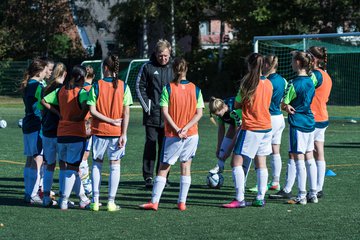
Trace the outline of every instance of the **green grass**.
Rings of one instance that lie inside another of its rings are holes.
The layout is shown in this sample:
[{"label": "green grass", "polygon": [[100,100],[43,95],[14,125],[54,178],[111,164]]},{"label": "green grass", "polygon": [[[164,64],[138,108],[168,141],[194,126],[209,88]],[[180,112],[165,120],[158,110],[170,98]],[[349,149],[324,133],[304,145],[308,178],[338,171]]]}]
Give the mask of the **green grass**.
[{"label": "green grass", "polygon": [[[20,100],[8,100],[0,97],[0,117],[8,121],[8,127],[0,130],[0,221],[4,226],[0,228],[0,239],[108,239],[112,238],[129,239],[300,239],[359,239],[360,205],[358,201],[360,194],[359,182],[360,178],[360,126],[346,121],[333,121],[327,131],[325,148],[328,168],[337,173],[337,177],[326,177],[325,188],[326,197],[317,204],[302,206],[285,205],[280,201],[268,201],[266,208],[223,209],[218,206],[229,201],[234,197],[230,167],[227,161],[224,186],[220,190],[208,189],[205,185],[206,172],[215,165],[216,130],[205,114],[199,125],[200,143],[192,168],[192,184],[188,199],[188,210],[182,213],[175,208],[178,193],[179,171],[179,164],[175,165],[170,174],[173,186],[165,189],[158,212],[138,210],[137,205],[147,202],[151,196],[151,192],[144,189],[142,177],[142,155],[144,140],[144,129],[142,125],[142,114],[140,109],[132,109],[126,155],[122,161],[122,175],[117,197],[117,201],[122,207],[121,212],[109,213],[105,211],[95,212],[75,209],[61,212],[58,208],[46,209],[23,204],[23,183],[22,174],[24,161],[21,129],[17,127],[17,120],[23,116],[23,107]],[[283,164],[282,183],[284,180],[287,157],[288,132],[286,128],[283,137],[282,150]],[[107,180],[108,166],[104,165],[101,198],[102,203],[106,205]],[[360,112],[355,108],[337,108],[343,116],[351,116]],[[256,177],[254,170],[250,170],[249,185],[254,186]],[[54,191],[58,189],[57,172],[55,178]],[[247,199],[251,200],[255,195],[247,194]]]}]

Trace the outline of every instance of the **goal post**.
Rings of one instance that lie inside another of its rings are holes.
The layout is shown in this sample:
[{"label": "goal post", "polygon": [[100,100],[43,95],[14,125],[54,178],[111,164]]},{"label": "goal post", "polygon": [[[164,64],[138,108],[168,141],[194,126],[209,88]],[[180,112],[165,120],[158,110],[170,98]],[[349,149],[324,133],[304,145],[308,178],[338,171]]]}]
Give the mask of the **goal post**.
[{"label": "goal post", "polygon": [[294,77],[295,73],[291,69],[291,51],[298,50],[303,51],[312,46],[318,46],[327,48],[328,57],[327,70],[333,81],[333,86],[329,101],[329,105],[346,106],[360,106],[360,32],[350,32],[352,33],[334,34],[319,34],[297,35],[267,36],[258,36],[254,37],[254,52],[260,53],[264,55],[271,54],[278,56],[279,62],[278,72],[288,80]]}]

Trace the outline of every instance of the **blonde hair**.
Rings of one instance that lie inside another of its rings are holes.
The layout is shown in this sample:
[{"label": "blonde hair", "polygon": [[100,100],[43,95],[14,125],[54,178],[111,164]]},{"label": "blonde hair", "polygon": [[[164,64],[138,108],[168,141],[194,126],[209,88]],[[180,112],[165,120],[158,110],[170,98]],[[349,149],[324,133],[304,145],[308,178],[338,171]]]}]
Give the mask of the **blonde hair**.
[{"label": "blonde hair", "polygon": [[[269,54],[264,57],[264,70],[263,74],[266,75],[272,70],[274,70],[276,71],[278,67],[278,57],[272,54]],[[267,64],[270,66],[267,68],[265,67],[266,65]]]},{"label": "blonde hair", "polygon": [[54,68],[51,78],[50,83],[51,81],[50,85],[47,86],[44,91],[44,95],[46,95],[56,89],[59,84],[55,81],[59,78],[62,77],[65,72],[67,71],[66,67],[63,63],[59,62],[58,62]]},{"label": "blonde hair", "polygon": [[171,45],[168,41],[164,39],[160,39],[156,44],[155,48],[155,52],[158,53],[165,51],[167,49],[169,49],[170,54],[171,52]]},{"label": "blonde hair", "polygon": [[226,105],[224,101],[223,100],[212,96],[209,101],[209,105],[210,120],[213,124],[217,125],[215,120],[213,116],[216,112],[222,110],[225,106]]},{"label": "blonde hair", "polygon": [[181,77],[182,75],[186,75],[186,74],[188,70],[188,66],[186,60],[183,58],[175,58],[173,64],[173,66],[174,78],[172,82],[178,83],[182,80]]}]

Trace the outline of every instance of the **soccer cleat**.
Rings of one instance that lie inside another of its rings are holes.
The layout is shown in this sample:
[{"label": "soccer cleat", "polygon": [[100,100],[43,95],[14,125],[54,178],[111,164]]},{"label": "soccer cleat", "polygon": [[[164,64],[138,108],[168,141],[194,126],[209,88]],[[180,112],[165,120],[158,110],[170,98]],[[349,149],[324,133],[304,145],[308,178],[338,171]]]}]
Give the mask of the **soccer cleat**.
[{"label": "soccer cleat", "polygon": [[252,203],[252,206],[259,207],[264,207],[265,205],[265,201],[263,198],[262,200],[254,199]]},{"label": "soccer cleat", "polygon": [[272,182],[268,184],[267,187],[268,190],[274,190],[279,191],[280,189],[280,184],[279,183],[275,184]]},{"label": "soccer cleat", "polygon": [[317,195],[318,200],[319,198],[323,198],[324,196],[324,194],[322,190],[318,192]]},{"label": "soccer cleat", "polygon": [[69,209],[70,207],[71,209],[75,208],[75,203],[72,201],[68,200],[68,204],[67,204]]},{"label": "soccer cleat", "polygon": [[181,211],[185,211],[186,209],[186,204],[183,202],[179,202],[178,205],[177,204],[179,210]]},{"label": "soccer cleat", "polygon": [[121,210],[121,207],[112,202],[108,202],[107,207],[107,211],[112,212],[118,211]]},{"label": "soccer cleat", "polygon": [[281,190],[275,194],[270,194],[269,197],[271,199],[290,199],[292,197],[292,193],[290,192],[291,193],[287,193],[283,190],[285,189],[283,189]]},{"label": "soccer cleat", "polygon": [[152,177],[149,177],[145,179],[145,188],[148,188],[149,189],[153,187],[153,181]]},{"label": "soccer cleat", "polygon": [[35,196],[30,198],[30,204],[37,205],[42,205],[43,202],[39,195],[35,195]]},{"label": "soccer cleat", "polygon": [[145,210],[152,210],[157,211],[158,209],[158,204],[160,203],[154,203],[150,202],[145,204],[139,205],[139,207]]},{"label": "soccer cleat", "polygon": [[43,199],[42,205],[43,207],[47,207],[56,206],[57,204],[58,203],[49,196],[45,196]]},{"label": "soccer cleat", "polygon": [[99,203],[93,202],[95,203],[90,203],[89,208],[91,211],[99,211]]},{"label": "soccer cleat", "polygon": [[89,206],[91,202],[87,197],[86,200],[81,200],[79,203],[79,207],[82,209],[89,208]]},{"label": "soccer cleat", "polygon": [[307,200],[306,197],[300,198],[302,197],[297,197],[293,198],[286,202],[289,204],[298,204],[305,205],[307,204]]},{"label": "soccer cleat", "polygon": [[248,189],[249,192],[253,192],[257,193],[258,191],[258,189],[257,184],[255,187],[251,188]]},{"label": "soccer cleat", "polygon": [[222,173],[224,170],[225,169],[218,166],[220,165],[216,164],[217,165],[213,168],[209,170],[209,173],[214,174]]},{"label": "soccer cleat", "polygon": [[233,201],[227,204],[223,204],[222,207],[227,208],[244,208],[246,207],[246,203],[245,200],[239,201],[238,202],[235,198]]}]

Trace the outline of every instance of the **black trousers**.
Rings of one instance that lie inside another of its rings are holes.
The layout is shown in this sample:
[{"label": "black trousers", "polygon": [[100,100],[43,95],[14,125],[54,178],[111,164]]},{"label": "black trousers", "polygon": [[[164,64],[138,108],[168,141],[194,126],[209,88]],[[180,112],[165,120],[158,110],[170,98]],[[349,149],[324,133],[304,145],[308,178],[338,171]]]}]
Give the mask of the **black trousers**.
[{"label": "black trousers", "polygon": [[153,178],[154,177],[154,173],[155,161],[157,162],[156,165],[156,170],[155,174],[156,176],[160,165],[160,162],[161,152],[164,136],[164,128],[159,127],[145,126],[146,135],[146,139],[144,148],[143,159],[143,176],[144,180],[149,177]]}]

